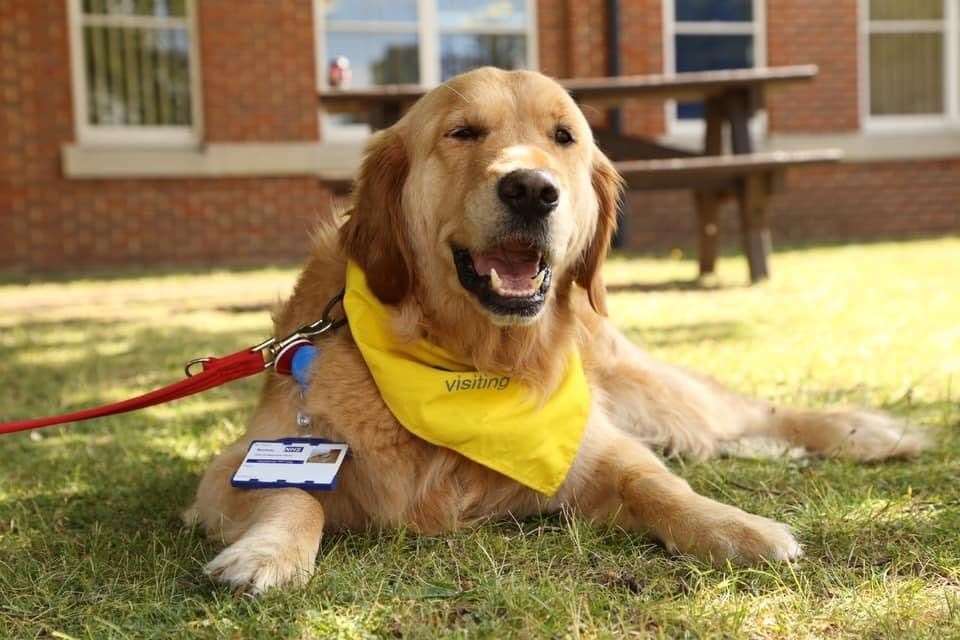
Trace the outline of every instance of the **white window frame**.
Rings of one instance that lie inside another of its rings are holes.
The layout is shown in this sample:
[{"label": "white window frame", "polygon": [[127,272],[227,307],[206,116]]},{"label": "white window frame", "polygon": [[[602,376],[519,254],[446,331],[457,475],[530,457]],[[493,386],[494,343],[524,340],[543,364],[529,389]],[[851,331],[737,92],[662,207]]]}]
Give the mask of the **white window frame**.
[{"label": "white window frame", "polygon": [[[859,41],[858,45],[859,73],[859,97],[861,122],[864,131],[887,133],[910,130],[960,129],[960,3],[955,0],[944,0],[943,20],[870,20],[870,0],[859,0]],[[870,35],[874,33],[942,33],[944,37],[944,61],[943,70],[944,114],[871,115]]]},{"label": "white window frame", "polygon": [[[679,22],[675,20],[675,0],[663,0],[662,5],[664,74],[671,75],[676,74],[676,35],[752,35],[754,47],[754,68],[767,67],[767,41],[766,0],[752,0],[753,23],[708,21],[704,22],[685,21]],[[671,99],[665,105],[665,113],[668,135],[675,135],[684,138],[702,136],[706,127],[702,120],[686,120],[677,118],[676,101]],[[758,137],[766,134],[766,111],[761,110],[751,119],[750,126],[754,135]]]},{"label": "white window frame", "polygon": [[[526,69],[539,69],[537,15],[536,10],[537,0],[525,0],[527,23],[523,28],[505,27],[479,27],[441,28],[438,19],[437,0],[417,0],[417,23],[406,24],[388,21],[348,20],[338,20],[334,31],[356,32],[405,33],[418,35],[420,84],[430,88],[440,84],[441,62],[439,53],[441,32],[445,34],[477,34],[522,35],[526,37]],[[314,23],[315,27],[317,88],[322,91],[328,89],[327,68],[330,57],[327,53],[326,34],[328,30],[325,11],[325,0],[314,0]],[[342,130],[335,132],[332,137],[337,140],[361,140],[367,136],[367,127],[360,125],[338,128]],[[329,127],[325,132],[325,138],[330,132]]]},{"label": "white window frame", "polygon": [[[202,131],[201,89],[196,10],[196,0],[185,0],[186,14],[184,18],[171,17],[161,18],[146,16],[110,16],[106,17],[83,15],[82,0],[64,0],[67,4],[69,39],[71,62],[72,93],[75,128],[78,144],[97,146],[179,147],[196,145],[201,141]],[[191,126],[110,126],[90,124],[89,117],[83,34],[83,26],[104,24],[151,28],[186,28],[189,44],[189,65],[191,100]]]}]

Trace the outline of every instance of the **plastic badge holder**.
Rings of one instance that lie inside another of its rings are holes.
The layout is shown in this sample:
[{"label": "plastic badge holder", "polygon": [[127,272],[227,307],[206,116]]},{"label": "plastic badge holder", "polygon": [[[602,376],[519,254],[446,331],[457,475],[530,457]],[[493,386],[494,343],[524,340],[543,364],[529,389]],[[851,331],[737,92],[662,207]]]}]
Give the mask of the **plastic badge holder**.
[{"label": "plastic badge holder", "polygon": [[242,463],[233,476],[231,483],[233,487],[254,489],[261,488],[300,488],[310,490],[330,490],[335,488],[339,471],[347,455],[348,447],[345,443],[334,443],[318,438],[289,438],[278,440],[257,440],[252,442]]}]

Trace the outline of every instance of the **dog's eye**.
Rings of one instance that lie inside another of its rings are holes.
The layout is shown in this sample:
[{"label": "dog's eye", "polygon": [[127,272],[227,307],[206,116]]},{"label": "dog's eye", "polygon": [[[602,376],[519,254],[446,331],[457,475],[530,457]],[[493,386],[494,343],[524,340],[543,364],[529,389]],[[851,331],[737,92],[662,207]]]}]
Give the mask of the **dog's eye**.
[{"label": "dog's eye", "polygon": [[478,128],[470,126],[461,126],[453,129],[447,133],[447,137],[453,138],[458,140],[467,141],[477,140],[483,135],[483,131]]},{"label": "dog's eye", "polygon": [[562,146],[567,146],[572,144],[576,141],[568,128],[561,126],[559,126],[555,129],[554,136],[554,141]]}]

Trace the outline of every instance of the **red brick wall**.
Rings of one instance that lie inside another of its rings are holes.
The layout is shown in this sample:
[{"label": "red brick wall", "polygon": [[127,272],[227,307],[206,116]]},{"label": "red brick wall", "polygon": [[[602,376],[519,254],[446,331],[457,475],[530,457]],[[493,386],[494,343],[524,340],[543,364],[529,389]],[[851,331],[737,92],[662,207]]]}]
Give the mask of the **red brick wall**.
[{"label": "red brick wall", "polygon": [[[328,206],[328,196],[311,177],[183,180],[67,180],[61,174],[60,147],[74,140],[65,1],[0,0],[0,168],[0,269],[20,271],[58,270],[119,264],[196,263],[242,263],[297,259],[308,250],[307,231]],[[268,0],[233,3],[223,0],[202,0],[200,18],[220,20],[220,24],[199,24],[204,39],[203,61],[222,66],[217,74],[204,69],[208,139],[215,141],[274,140],[316,140],[312,30],[307,1],[285,2],[275,34],[260,24]],[[230,47],[248,66],[241,70],[214,48]],[[226,82],[240,78],[241,91]],[[257,44],[246,43],[248,27]]]},{"label": "red brick wall", "polygon": [[[773,196],[770,212],[774,243],[792,242],[897,239],[920,235],[954,234],[960,231],[960,158],[945,160],[846,163],[832,166],[798,168],[789,172],[786,191]],[[684,192],[634,192],[630,197],[629,247],[642,250],[662,250],[676,247],[692,248],[695,243],[694,213],[691,196]],[[737,210],[731,202],[721,213],[721,239],[726,246],[739,243]]]},{"label": "red brick wall", "polygon": [[316,140],[318,136],[315,59],[311,0],[202,0],[197,3],[202,67],[204,125],[206,141],[213,142]]},{"label": "red brick wall", "polygon": [[817,63],[820,71],[812,83],[779,89],[772,93],[768,101],[769,127],[772,133],[804,132],[821,133],[858,130],[859,126],[858,85],[858,0],[834,0],[830,2],[811,2],[807,0],[772,0],[767,2],[767,37],[768,63],[772,66]]},{"label": "red brick wall", "polygon": [[568,52],[567,6],[568,2],[564,0],[538,0],[537,7],[538,31],[538,53],[540,70],[551,77],[560,78],[569,77],[570,62]]},{"label": "red brick wall", "polygon": [[[608,74],[607,45],[607,14],[605,0],[538,0],[538,28],[540,69],[548,75],[559,78],[604,76]],[[662,12],[660,0],[621,0],[621,24],[620,47],[621,63],[624,74],[643,74],[663,72],[662,41]],[[626,104],[622,110],[625,133],[640,135],[655,135],[663,133],[665,127],[663,106],[647,101],[635,101]],[[605,123],[604,115],[588,108],[587,115],[593,125]]]},{"label": "red brick wall", "polygon": [[[663,14],[660,0],[622,0],[621,9],[621,27],[620,48],[624,74],[656,74],[663,73]],[[665,110],[662,103],[654,101],[635,101],[626,105],[623,110],[624,133],[635,135],[659,135],[665,132]]]}]

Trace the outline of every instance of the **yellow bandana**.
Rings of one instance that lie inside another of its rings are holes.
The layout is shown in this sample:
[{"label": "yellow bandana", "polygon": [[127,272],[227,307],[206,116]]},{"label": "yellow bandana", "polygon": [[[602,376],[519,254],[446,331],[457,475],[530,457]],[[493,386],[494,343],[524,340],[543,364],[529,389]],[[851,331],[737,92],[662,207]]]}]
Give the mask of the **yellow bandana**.
[{"label": "yellow bandana", "polygon": [[451,449],[476,462],[546,495],[553,495],[563,482],[578,450],[589,412],[590,396],[578,350],[573,348],[565,377],[552,396],[542,402],[522,384],[505,375],[483,373],[441,348],[422,339],[411,342],[400,342],[392,335],[390,313],[368,288],[364,272],[350,261],[347,272],[344,306],[352,335],[388,408],[403,426],[417,436],[435,445]]}]

